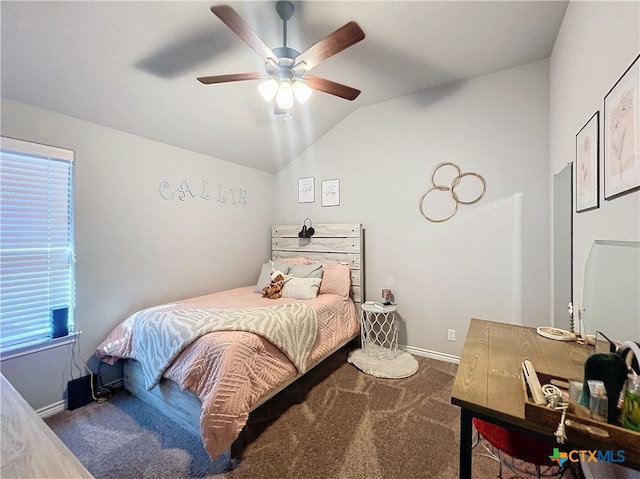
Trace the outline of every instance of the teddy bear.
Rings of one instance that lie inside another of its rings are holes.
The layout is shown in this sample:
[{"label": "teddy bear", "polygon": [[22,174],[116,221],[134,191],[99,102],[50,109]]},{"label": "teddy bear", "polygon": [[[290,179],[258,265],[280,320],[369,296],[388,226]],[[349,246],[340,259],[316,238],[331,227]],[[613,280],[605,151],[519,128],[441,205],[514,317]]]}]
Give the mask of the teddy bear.
[{"label": "teddy bear", "polygon": [[263,292],[262,296],[271,299],[277,299],[282,297],[282,291],[285,281],[285,279],[282,273],[278,271],[274,271],[274,272],[271,276],[271,281],[269,285],[263,288]]}]

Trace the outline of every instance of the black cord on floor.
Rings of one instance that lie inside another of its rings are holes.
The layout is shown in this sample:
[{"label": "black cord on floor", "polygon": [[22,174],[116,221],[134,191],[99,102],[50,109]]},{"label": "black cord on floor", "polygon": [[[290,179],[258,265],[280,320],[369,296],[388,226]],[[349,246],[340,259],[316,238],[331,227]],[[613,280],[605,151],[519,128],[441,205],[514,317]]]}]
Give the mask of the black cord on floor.
[{"label": "black cord on floor", "polygon": [[98,380],[98,387],[96,392],[97,402],[104,402],[109,400],[113,398],[116,393],[124,389],[124,385],[122,380],[120,380],[111,385],[105,386],[103,381],[102,374],[102,367],[104,363],[101,360],[98,364],[97,373],[96,373]]}]

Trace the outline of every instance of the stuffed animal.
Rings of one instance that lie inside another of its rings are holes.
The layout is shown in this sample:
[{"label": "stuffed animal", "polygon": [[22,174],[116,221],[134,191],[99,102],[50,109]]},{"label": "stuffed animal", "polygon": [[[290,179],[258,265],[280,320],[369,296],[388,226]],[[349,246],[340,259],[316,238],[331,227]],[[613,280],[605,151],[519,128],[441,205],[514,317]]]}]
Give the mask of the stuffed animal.
[{"label": "stuffed animal", "polygon": [[282,291],[284,284],[285,280],[283,275],[280,271],[275,271],[271,276],[271,283],[267,286],[263,288],[263,292],[262,296],[271,299],[277,299],[282,297]]}]

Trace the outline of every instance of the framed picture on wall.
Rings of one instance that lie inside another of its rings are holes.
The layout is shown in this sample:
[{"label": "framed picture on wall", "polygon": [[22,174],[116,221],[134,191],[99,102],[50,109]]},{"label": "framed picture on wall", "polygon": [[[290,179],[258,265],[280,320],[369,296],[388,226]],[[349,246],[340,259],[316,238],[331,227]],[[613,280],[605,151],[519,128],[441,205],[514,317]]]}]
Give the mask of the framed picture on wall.
[{"label": "framed picture on wall", "polygon": [[582,212],[597,208],[599,205],[599,184],[598,180],[599,156],[599,111],[597,111],[588,121],[576,135],[575,169],[576,212]]},{"label": "framed picture on wall", "polygon": [[640,188],[640,54],[607,94],[604,99],[604,195],[605,199],[610,199]]},{"label": "framed picture on wall", "polygon": [[298,183],[298,203],[311,203],[315,201],[314,177],[306,177],[304,178],[299,178]]},{"label": "framed picture on wall", "polygon": [[326,180],[322,181],[322,206],[340,206],[340,179],[334,179],[332,180]]}]

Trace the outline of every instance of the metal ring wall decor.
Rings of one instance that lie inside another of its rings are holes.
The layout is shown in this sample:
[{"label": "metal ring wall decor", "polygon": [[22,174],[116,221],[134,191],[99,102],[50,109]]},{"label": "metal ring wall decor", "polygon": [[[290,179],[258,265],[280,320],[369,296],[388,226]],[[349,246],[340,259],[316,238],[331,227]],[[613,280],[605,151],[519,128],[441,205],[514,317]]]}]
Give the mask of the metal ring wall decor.
[{"label": "metal ring wall decor", "polygon": [[[462,172],[456,164],[449,162],[444,162],[437,165],[431,172],[430,179],[432,186],[423,193],[419,201],[419,209],[423,217],[429,221],[437,223],[447,221],[455,215],[460,204],[464,205],[468,205],[476,203],[482,199],[486,192],[486,181],[480,174],[472,172]],[[454,206],[449,216],[438,219],[431,218],[425,214],[423,207],[424,200],[432,191],[449,191],[454,202]],[[469,176],[474,177],[480,180],[482,184],[482,191],[475,199],[466,201],[461,200],[455,190],[460,184],[462,179]],[[435,175],[438,169],[447,166],[453,167],[457,171],[457,175],[453,179],[450,185],[442,185],[435,182]]]}]

